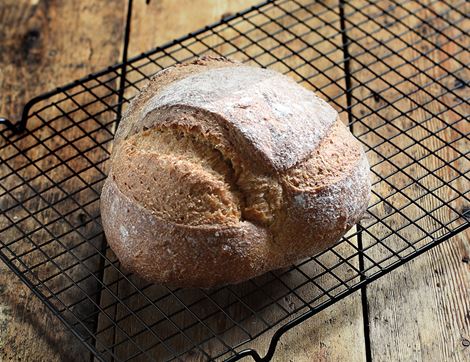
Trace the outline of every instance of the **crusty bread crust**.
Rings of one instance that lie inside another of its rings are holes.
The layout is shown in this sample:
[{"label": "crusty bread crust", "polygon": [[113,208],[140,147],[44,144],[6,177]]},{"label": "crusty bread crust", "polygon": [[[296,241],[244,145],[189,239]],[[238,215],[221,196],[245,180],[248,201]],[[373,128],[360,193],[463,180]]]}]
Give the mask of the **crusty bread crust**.
[{"label": "crusty bread crust", "polygon": [[209,287],[240,282],[274,269],[288,266],[298,260],[322,251],[336,242],[362,216],[370,196],[369,166],[361,145],[340,121],[335,110],[325,102],[287,77],[271,71],[242,65],[223,58],[203,58],[192,62],[171,67],[157,74],[131,104],[118,129],[113,150],[111,170],[102,191],[101,206],[103,226],[109,243],[125,268],[151,281],[184,287]]}]

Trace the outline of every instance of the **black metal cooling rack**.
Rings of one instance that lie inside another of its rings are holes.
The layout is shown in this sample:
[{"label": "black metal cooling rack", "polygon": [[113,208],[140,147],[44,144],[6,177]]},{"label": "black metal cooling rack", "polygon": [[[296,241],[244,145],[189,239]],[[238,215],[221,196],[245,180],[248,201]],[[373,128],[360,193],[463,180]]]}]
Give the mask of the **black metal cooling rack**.
[{"label": "black metal cooling rack", "polygon": [[[187,359],[191,357],[234,361],[247,356],[259,361],[271,359],[281,335],[289,329],[397,267],[469,227],[468,87],[469,71],[469,2],[455,1],[368,0],[338,1],[280,0],[265,2],[165,45],[31,100],[25,107],[21,121],[16,124],[3,120],[0,178],[2,213],[0,217],[0,257],[100,360],[110,361]],[[336,107],[366,148],[372,171],[374,193],[367,215],[358,226],[332,248],[297,264],[288,270],[273,272],[240,285],[208,290],[171,289],[147,283],[123,271],[105,241],[100,222],[99,197],[114,132],[122,110],[153,74],[166,67],[204,54],[223,55],[283,72],[320,94]],[[250,348],[251,341],[262,334],[268,334],[272,339],[265,353]]]}]

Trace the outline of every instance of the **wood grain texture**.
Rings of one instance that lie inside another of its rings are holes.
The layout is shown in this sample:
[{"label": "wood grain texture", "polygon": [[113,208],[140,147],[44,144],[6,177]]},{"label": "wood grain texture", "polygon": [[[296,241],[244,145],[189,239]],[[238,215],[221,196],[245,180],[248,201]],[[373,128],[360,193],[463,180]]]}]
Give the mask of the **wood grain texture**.
[{"label": "wood grain texture", "polygon": [[253,0],[230,1],[220,0],[180,0],[176,2],[171,0],[152,0],[148,6],[142,1],[135,1],[133,8],[131,39],[129,46],[129,56],[136,55],[177,38],[204,27],[209,24],[219,21],[222,17],[232,15],[237,12],[259,3],[259,1]]},{"label": "wood grain texture", "polygon": [[[460,7],[460,14],[441,2],[405,2],[403,8],[390,1],[381,1],[375,6],[366,6],[362,14],[357,12],[349,19],[352,24],[363,24],[347,34],[356,42],[351,44],[353,84],[353,114],[364,123],[355,125],[355,131],[368,146],[376,145],[385,139],[390,139],[368,154],[375,173],[387,179],[375,185],[375,192],[383,196],[394,195],[371,210],[384,221],[372,231],[396,252],[410,242],[425,236],[420,227],[428,231],[439,229],[439,220],[451,220],[457,213],[445,206],[434,212],[443,203],[438,199],[449,200],[458,194],[441,180],[449,180],[468,169],[468,162],[459,157],[459,152],[468,151],[468,140],[456,141],[457,133],[449,128],[439,130],[447,124],[453,124],[456,130],[469,134],[469,124],[459,114],[468,114],[468,106],[459,104],[458,97],[464,97],[465,87],[454,87],[459,78],[468,79],[470,74],[464,71],[459,63],[468,61],[469,37],[462,32],[470,30],[468,20],[463,21],[462,15],[470,11],[468,2]],[[470,361],[470,272],[468,257],[470,251],[469,232],[464,232],[378,280],[367,287],[368,318],[370,326],[371,355],[373,361]],[[368,250],[376,261],[389,254],[386,249],[377,245]],[[449,184],[462,192],[468,191],[468,184],[462,178]],[[448,167],[434,172],[438,177],[426,175],[444,164],[444,160],[449,160],[453,170]],[[458,212],[462,212],[464,205],[461,197],[459,202],[449,202]],[[375,245],[375,240],[364,233],[364,247]],[[387,237],[389,227],[396,229],[403,227],[398,236]],[[444,141],[453,142],[454,151],[448,147],[439,150]],[[453,43],[433,29],[441,29],[446,36],[457,39]],[[365,5],[365,1],[357,1],[352,4],[359,9]],[[402,50],[392,56],[387,46]],[[407,133],[394,138],[398,129],[406,129]],[[391,155],[406,146],[408,150],[396,156]],[[410,177],[421,178],[420,185],[412,182]],[[382,80],[376,80],[373,72],[384,75]],[[366,15],[378,19],[378,24],[366,19]],[[402,215],[389,216],[399,208]],[[436,132],[441,140],[429,135],[431,131]],[[416,90],[427,83],[426,92]],[[405,217],[415,221],[415,225],[409,225]],[[455,93],[441,96],[451,88]],[[392,175],[400,166],[404,171]],[[394,38],[390,32],[404,35]],[[409,199],[418,200],[410,207]],[[422,219],[427,211],[433,215]],[[374,133],[366,127],[377,127]],[[400,97],[400,93],[408,94],[410,97]],[[371,64],[365,69],[360,63]],[[430,154],[434,149],[439,158]],[[462,31],[449,26],[458,25]],[[370,54],[365,54],[364,49],[370,49]],[[346,12],[352,11],[351,7],[346,7]],[[397,70],[386,72],[391,67]],[[457,60],[449,59],[450,54]],[[442,18],[435,14],[445,14]]]},{"label": "wood grain texture", "polygon": [[[113,328],[107,318],[100,318],[99,330],[103,341],[114,346],[112,351],[118,356],[127,357],[139,354],[135,361],[145,361],[151,358],[162,360],[177,352],[188,348],[188,341],[180,336],[164,341],[168,348],[164,348],[161,343],[153,346],[158,341],[158,337],[165,338],[175,332],[174,321],[181,329],[195,321],[195,316],[181,306],[174,296],[163,297],[168,293],[162,288],[149,285],[133,277],[132,281],[144,289],[145,296],[136,294],[136,290],[127,282],[118,282],[113,284],[113,292],[125,300],[125,305],[116,305],[116,299],[108,292],[102,294],[102,307],[119,321],[119,327]],[[319,30],[326,37],[330,37],[330,42],[322,41],[318,34],[308,32],[303,37],[295,38],[287,32],[279,32],[280,26],[290,26],[294,20],[288,17],[281,18],[277,23],[266,27],[267,34],[259,29],[248,33],[252,39],[265,38],[260,44],[267,49],[283,43],[271,52],[277,57],[286,59],[269,66],[285,73],[287,66],[294,68],[305,63],[305,59],[315,58],[315,64],[302,66],[288,75],[295,79],[308,78],[301,83],[309,89],[323,89],[322,96],[335,100],[336,104],[345,105],[345,97],[337,97],[345,86],[343,77],[336,85],[317,69],[327,69],[326,74],[333,78],[341,76],[342,70],[331,66],[332,62],[341,63],[343,55],[340,49],[339,19],[338,14],[330,12],[325,15],[334,26],[326,28],[321,21],[311,15],[323,10],[322,5],[312,4],[307,11],[297,11],[295,15],[308,19],[308,25]],[[307,321],[282,337],[273,361],[338,361],[342,360],[365,361],[361,293],[357,293]],[[193,1],[151,1],[149,5],[134,1],[129,56],[135,55],[215,21],[226,15],[258,3],[254,1],[229,2],[217,0]],[[223,331],[234,321],[240,324],[221,334],[221,339],[213,338],[203,344],[203,349],[214,356],[224,350],[222,343],[235,344],[248,337],[243,330],[256,331],[264,327],[260,321],[259,316],[267,321],[274,321],[283,316],[283,312],[277,307],[263,309],[258,306],[268,303],[267,296],[260,293],[254,293],[249,297],[243,298],[245,305],[237,303],[232,307],[226,308],[229,318],[218,312],[214,318],[204,319],[205,327],[199,323],[186,331],[188,337],[197,342],[213,336],[212,331]],[[249,40],[230,29],[220,29],[220,34],[233,41],[221,45],[219,37],[212,35],[204,37],[204,44],[213,48],[208,54],[226,54],[247,46],[244,52],[235,52],[232,57],[241,61],[260,52],[259,48],[249,46]],[[262,355],[266,352],[275,328],[237,349],[254,348]],[[216,308],[207,299],[191,308],[201,318]],[[291,293],[280,300],[279,305],[287,310],[292,310],[301,304]],[[224,290],[211,298],[223,306],[234,301],[234,295]],[[182,357],[185,361],[205,361],[209,357],[197,348]],[[188,290],[176,295],[184,301],[191,301],[203,297],[200,291]],[[108,267],[104,277],[106,283],[114,283],[118,278],[117,273]],[[251,64],[266,65],[276,59],[271,56],[259,56]],[[304,296],[312,296],[319,291],[311,284],[299,292]],[[285,278],[294,286],[303,281],[303,277],[295,273]],[[207,47],[201,43],[189,45],[191,51],[198,53],[207,51]],[[254,288],[249,282],[232,288],[237,294],[246,289]],[[313,276],[319,272],[311,262],[303,271]],[[171,315],[172,322],[166,321],[155,305]],[[130,70],[127,77],[135,82],[142,76]],[[146,330],[139,318],[154,326],[153,331]],[[240,24],[239,29],[242,33],[250,30],[249,24]],[[280,9],[271,9],[270,16],[275,17],[281,14]],[[159,59],[160,64],[173,63],[173,58]],[[307,44],[316,44],[314,49],[300,50]],[[128,97],[135,94],[135,89],[130,89],[124,94]],[[267,288],[281,288],[279,283],[273,282]],[[258,317],[250,316],[249,308],[257,311]],[[252,21],[256,23],[267,20],[254,17]],[[306,32],[307,28],[295,28],[296,32]],[[129,312],[128,308],[139,311],[136,316]],[[270,38],[268,34],[277,32],[275,39]],[[134,343],[128,340],[130,335],[135,335]],[[321,57],[321,52],[329,54],[328,58]],[[268,294],[275,295],[277,291],[269,290]],[[357,266],[357,258],[350,261]],[[288,4],[293,10],[295,4]],[[254,283],[261,283],[260,277]],[[173,56],[180,57],[177,51]],[[149,301],[157,301],[154,305]]]},{"label": "wood grain texture", "polygon": [[[63,1],[15,1],[1,1],[0,8],[0,115],[9,117],[13,122],[20,117],[23,106],[30,98],[101,68],[120,59],[126,8],[126,2],[119,0],[103,3],[90,0],[77,2]],[[5,265],[0,264],[0,360],[9,361],[82,361],[90,358],[89,353],[70,332],[66,331],[59,320],[53,315]],[[34,263],[43,260],[36,252],[28,262]],[[28,153],[32,160],[39,155],[34,152],[44,152],[38,148]],[[16,180],[6,179],[5,189],[11,187]],[[29,138],[19,147],[28,147]]]},{"label": "wood grain texture", "polygon": [[[6,0],[0,6],[0,116],[18,117],[25,102],[33,96],[120,60],[127,0],[114,0],[111,5],[89,0],[79,2],[21,1]],[[372,358],[378,361],[467,361],[470,357],[470,301],[469,232],[456,237],[367,287]],[[76,338],[66,331],[59,322],[4,265],[0,265],[0,360],[37,361],[88,360],[90,356]],[[356,293],[289,332],[281,338],[274,361],[365,361],[360,294]],[[154,0],[147,6],[143,0],[135,0],[129,56],[134,55],[219,19],[223,15],[238,11],[259,1],[241,1],[205,0],[190,1]],[[104,281],[112,286],[100,296],[102,305],[111,317],[124,318],[122,324],[132,332],[142,328],[137,322],[125,322],[130,312],[121,307],[116,307],[111,291],[124,298],[135,291],[121,288],[125,283],[116,282],[117,273],[107,272]],[[369,99],[352,108],[356,118],[369,118],[373,124],[378,118],[371,118],[371,111],[385,104],[377,93],[385,87],[384,83],[376,81],[353,91],[353,99]],[[111,350],[127,355],[135,353],[136,349],[120,342],[125,341],[124,331],[115,331],[106,317],[100,314],[99,329],[104,342],[118,344]],[[416,48],[426,51],[437,45],[452,54],[459,48],[433,33],[430,27],[423,23],[420,29],[431,41],[418,44]],[[368,22],[360,26],[364,31],[349,31],[347,35],[356,40],[368,33],[379,39],[387,39],[391,35],[386,31],[373,32],[379,25]],[[371,69],[381,73],[386,66],[370,54],[356,55],[361,49],[352,43],[350,52],[365,64],[375,62]],[[331,62],[323,57],[290,75],[296,78],[316,73],[312,65],[325,69]],[[380,7],[391,12],[389,17],[383,17],[381,25],[391,24],[402,11],[389,1],[380,1]],[[391,82],[413,76],[413,67],[401,67],[385,77]],[[264,352],[270,338],[269,332],[257,338],[250,346]],[[446,54],[435,52],[430,57],[441,60],[445,69],[457,69],[458,64],[448,60]],[[461,20],[454,11],[446,17],[432,21],[432,25],[440,26],[446,21],[457,22]],[[155,323],[163,316],[143,309],[137,315]],[[424,198],[420,204],[424,210],[430,210],[439,203],[434,198]],[[175,319],[181,326],[195,318],[182,311]],[[434,16],[429,12],[420,10],[418,2],[409,2],[418,16]],[[168,299],[156,303],[160,307],[174,310],[179,307]],[[330,82],[322,74],[314,76],[314,85],[321,86]],[[397,67],[403,62],[392,56],[383,60],[388,66]],[[129,304],[135,307],[145,306],[150,303],[141,296]],[[395,117],[398,111],[388,107],[380,114],[389,119]],[[332,85],[323,96],[334,98],[341,90]],[[234,318],[245,316],[246,309],[239,307],[230,311]],[[435,66],[429,73],[435,80],[446,72]],[[357,14],[348,19],[347,27],[364,19],[364,15]],[[306,50],[305,57],[328,52],[322,48]],[[363,82],[375,76],[364,70],[356,74]],[[196,328],[190,334],[190,338],[202,338],[207,332]],[[278,57],[290,55],[289,47],[281,47],[275,50]],[[398,109],[409,109],[411,100],[396,101]],[[443,106],[433,101],[427,108],[437,114]],[[394,123],[401,127],[410,126],[410,119],[403,117]],[[390,212],[390,205],[381,204],[377,211],[385,216]],[[425,70],[431,63],[421,57],[415,64]],[[418,120],[430,115],[422,110],[410,114]],[[296,306],[296,300],[287,299],[280,302],[286,308]],[[403,137],[395,140],[399,148],[409,144],[409,139]],[[415,34],[408,34],[402,39],[409,43],[419,40]],[[361,44],[369,49],[377,44],[366,37]],[[143,344],[152,340],[149,332],[137,338]],[[401,32],[406,30],[405,25],[391,25],[389,30]],[[402,236],[414,239],[418,230],[407,230]],[[227,303],[233,300],[233,295],[223,295],[217,302]],[[349,4],[360,8],[365,4],[363,0],[350,0]],[[428,134],[419,127],[412,135],[420,138]],[[378,184],[378,192],[391,193],[386,184]],[[204,356],[196,351],[188,360],[204,360]],[[380,149],[384,155],[394,150],[394,146],[386,145]],[[269,56],[262,56],[257,59],[263,65],[273,60]],[[430,157],[423,165],[433,168],[438,164]],[[165,292],[157,288],[152,291],[152,297],[156,299]],[[371,134],[361,137],[372,144],[378,140]],[[459,115],[446,112],[444,120],[455,120]],[[288,45],[294,48],[302,46],[302,40],[296,39]],[[218,44],[214,50],[222,53],[232,50]],[[399,90],[409,91],[413,85],[405,81]],[[456,136],[447,129],[440,136],[449,139]],[[399,248],[404,242],[396,238],[388,241]],[[293,66],[300,60],[290,56],[285,61]],[[363,12],[377,13],[377,7],[369,5]],[[434,11],[444,11],[446,6],[433,3]],[[379,167],[380,171],[389,172],[395,169],[391,165]],[[372,164],[382,160],[378,154],[370,155]],[[414,197],[423,190],[410,188],[409,196]],[[410,210],[408,216],[421,216],[422,210]],[[397,196],[391,199],[395,205],[403,204],[403,199]],[[455,91],[463,97],[469,88],[462,87]],[[405,44],[395,39],[388,45],[401,47]],[[353,72],[363,67],[352,60],[351,65]],[[152,352],[163,356],[171,354],[155,348]],[[464,85],[468,74],[456,74]],[[455,103],[452,95],[442,99],[449,104]],[[450,85],[457,84],[453,77],[443,79]],[[416,102],[425,103],[429,98],[416,96]],[[418,167],[409,171],[420,176],[423,171]],[[410,25],[416,25],[420,20],[409,16]],[[439,186],[439,181],[430,179],[428,186]],[[468,131],[468,124],[459,124],[461,132]],[[444,150],[442,156],[452,158],[452,151]],[[423,156],[423,150],[415,149],[414,157]],[[183,341],[174,339],[172,346],[177,348]],[[259,303],[259,295],[255,294],[250,303]],[[436,223],[426,222],[422,227],[433,228]],[[210,46],[218,43],[215,37],[208,39]],[[234,41],[236,45],[244,45],[244,40],[240,38]],[[421,75],[421,82],[429,82],[430,78]],[[286,66],[277,63],[278,70],[284,71]],[[438,93],[443,88],[437,85],[432,90]],[[406,176],[400,175],[403,181],[402,187],[406,187]],[[460,106],[455,109],[463,113],[469,112]],[[174,330],[162,321],[163,329]],[[411,52],[405,55],[412,58],[419,54]],[[383,95],[392,98],[397,95],[389,92]],[[324,27],[324,31],[335,32],[334,28]],[[287,42],[290,37],[285,35],[280,41]],[[216,320],[210,325],[222,328]],[[344,98],[333,101],[344,105]],[[335,68],[330,68],[329,75],[334,76]],[[337,6],[337,1],[327,1],[332,6]],[[382,58],[383,49],[375,53]],[[455,204],[458,209],[469,205]],[[216,342],[209,349],[219,348]],[[373,242],[365,237],[364,244]],[[430,141],[429,147],[439,147]],[[469,52],[458,55],[462,62],[463,56]],[[440,192],[453,192],[443,188]],[[385,234],[386,228],[377,231]],[[227,30],[227,37],[234,34]],[[352,10],[346,6],[346,14]]]}]

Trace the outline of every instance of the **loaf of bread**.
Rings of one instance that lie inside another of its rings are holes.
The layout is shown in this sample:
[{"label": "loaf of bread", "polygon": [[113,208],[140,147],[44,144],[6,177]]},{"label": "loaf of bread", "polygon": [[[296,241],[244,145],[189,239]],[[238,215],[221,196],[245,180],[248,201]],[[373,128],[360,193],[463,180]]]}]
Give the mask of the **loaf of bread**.
[{"label": "loaf of bread", "polygon": [[101,203],[102,222],[108,242],[125,268],[148,280],[173,286],[194,287],[210,287],[241,282],[271,270],[288,266],[301,259],[315,254],[333,245],[358,221],[367,206],[370,194],[369,166],[361,145],[341,122],[336,111],[324,101],[289,78],[274,71],[248,66],[222,58],[211,57],[173,66],[158,73],[131,103],[117,131],[113,148],[110,172],[102,190]]}]

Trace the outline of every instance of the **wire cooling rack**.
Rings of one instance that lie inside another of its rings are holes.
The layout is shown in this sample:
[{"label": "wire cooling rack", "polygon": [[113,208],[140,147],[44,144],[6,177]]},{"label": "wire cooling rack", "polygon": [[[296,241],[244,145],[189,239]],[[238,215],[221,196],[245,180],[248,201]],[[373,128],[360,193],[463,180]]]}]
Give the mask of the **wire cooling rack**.
[{"label": "wire cooling rack", "polygon": [[[466,1],[383,1],[323,1],[280,0],[266,2],[151,51],[33,99],[26,105],[21,121],[15,125],[4,119],[1,134],[1,179],[0,257],[101,361],[200,359],[236,360],[248,355],[257,360],[268,360],[273,356],[278,339],[287,330],[416,256],[467,228],[469,224],[468,91],[469,64],[468,5]],[[122,110],[153,74],[166,67],[204,54],[223,55],[286,73],[306,87],[314,90],[336,107],[367,151],[373,177],[373,197],[367,214],[360,224],[335,246],[286,270],[273,272],[239,285],[210,290],[171,289],[147,283],[124,271],[105,241],[100,221],[99,200],[114,132]],[[249,348],[252,340],[263,333],[272,337],[266,353]]]}]

